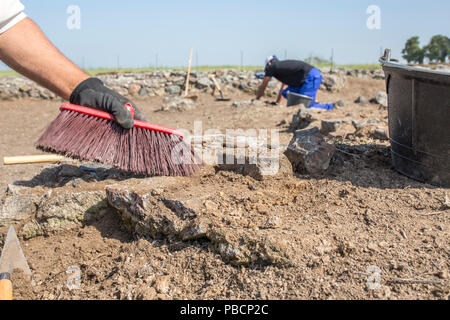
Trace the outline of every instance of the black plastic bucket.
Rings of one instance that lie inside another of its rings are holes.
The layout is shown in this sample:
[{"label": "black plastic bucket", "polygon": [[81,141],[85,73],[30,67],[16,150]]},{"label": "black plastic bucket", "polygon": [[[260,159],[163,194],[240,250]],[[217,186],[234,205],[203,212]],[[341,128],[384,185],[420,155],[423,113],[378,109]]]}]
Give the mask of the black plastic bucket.
[{"label": "black plastic bucket", "polygon": [[389,125],[393,164],[397,171],[407,176],[420,181],[442,186],[450,187],[450,73],[407,66],[389,61],[381,60],[385,74],[389,105]]},{"label": "black plastic bucket", "polygon": [[288,99],[287,100],[287,105],[288,107],[292,106],[296,106],[302,104],[303,104],[308,108],[311,104],[313,99],[312,98],[308,96],[295,93],[291,92],[288,92],[287,95]]}]

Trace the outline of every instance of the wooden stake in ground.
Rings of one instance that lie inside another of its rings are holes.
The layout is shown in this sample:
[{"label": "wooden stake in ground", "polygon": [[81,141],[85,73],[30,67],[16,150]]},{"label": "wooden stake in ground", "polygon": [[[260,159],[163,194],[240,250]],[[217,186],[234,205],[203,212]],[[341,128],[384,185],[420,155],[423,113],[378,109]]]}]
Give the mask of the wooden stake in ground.
[{"label": "wooden stake in ground", "polygon": [[[215,86],[215,90],[216,89],[218,90],[220,94],[220,98],[217,98],[217,101],[230,101],[230,99],[224,97],[223,92],[220,86],[216,80],[216,79],[214,74],[210,74],[208,77],[212,80]],[[213,93],[214,95],[214,92]]]},{"label": "wooden stake in ground", "polygon": [[191,69],[192,61],[193,51],[193,47],[191,47],[190,51],[190,55],[189,60],[188,69],[186,81],[185,90],[185,97],[187,97],[189,92],[189,85]]}]

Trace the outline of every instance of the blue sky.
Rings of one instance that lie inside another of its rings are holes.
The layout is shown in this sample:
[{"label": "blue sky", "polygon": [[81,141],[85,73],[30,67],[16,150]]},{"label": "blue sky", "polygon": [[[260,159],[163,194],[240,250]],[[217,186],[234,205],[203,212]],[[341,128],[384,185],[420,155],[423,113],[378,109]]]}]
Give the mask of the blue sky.
[{"label": "blue sky", "polygon": [[[209,0],[172,1],[134,0],[123,1],[111,0],[22,0],[26,7],[26,13],[37,22],[58,48],[76,63],[87,68],[98,67],[142,67],[155,66],[157,54],[159,66],[183,66],[187,64],[190,44],[195,47],[193,64],[206,65],[240,64],[242,50],[245,65],[261,65],[266,56],[275,53],[283,59],[287,51],[287,58],[302,59],[314,54],[329,59],[333,48],[336,63],[373,63],[377,61],[381,47],[393,49],[394,56],[399,57],[405,42],[410,36],[418,35],[424,44],[435,34],[450,35],[450,0],[433,0],[429,1],[405,0],[317,0],[313,1],[291,0],[227,0],[223,1]],[[366,12],[369,5],[378,5],[381,10],[381,30],[369,30],[365,24],[369,16]],[[65,26],[69,15],[66,11],[69,5],[78,5],[81,10],[81,30],[70,30]]]}]

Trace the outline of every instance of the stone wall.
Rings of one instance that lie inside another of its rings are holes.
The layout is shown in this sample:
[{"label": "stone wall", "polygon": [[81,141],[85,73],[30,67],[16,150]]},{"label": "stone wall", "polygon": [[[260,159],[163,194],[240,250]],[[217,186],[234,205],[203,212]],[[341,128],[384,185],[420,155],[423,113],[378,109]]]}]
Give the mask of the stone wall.
[{"label": "stone wall", "polygon": [[[141,96],[143,97],[152,96],[180,95],[185,86],[186,71],[155,71],[153,72],[131,73],[119,73],[101,74],[97,76],[106,83],[106,85],[123,95],[131,97]],[[21,76],[8,76],[6,77],[0,77],[0,100],[11,100],[21,98],[46,99],[48,100],[61,99],[48,90]],[[256,78],[254,72],[250,71],[241,72],[236,70],[218,70],[214,72],[220,85],[228,91],[241,90],[251,94],[255,93],[262,80]],[[384,79],[384,74],[382,70],[353,70],[339,69],[331,70],[328,68],[322,70],[324,77],[322,89],[336,92],[343,88],[346,84],[347,77],[371,78],[378,79]],[[192,72],[190,80],[191,88],[191,93],[210,92],[214,87],[212,80],[208,78],[208,72]],[[269,84],[269,92],[275,90],[278,85],[277,81],[271,81]]]}]

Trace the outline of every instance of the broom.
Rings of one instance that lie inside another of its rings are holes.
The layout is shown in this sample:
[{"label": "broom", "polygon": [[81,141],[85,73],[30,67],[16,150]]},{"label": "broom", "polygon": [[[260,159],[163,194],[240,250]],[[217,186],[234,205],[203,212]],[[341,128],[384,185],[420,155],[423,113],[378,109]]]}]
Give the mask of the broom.
[{"label": "broom", "polygon": [[[176,130],[140,121],[135,120],[133,129],[125,129],[115,122],[112,114],[94,109],[65,103],[61,106],[59,115],[50,125],[36,144],[38,149],[76,159],[99,162],[110,165],[119,169],[149,176],[190,176],[201,166],[201,162],[197,159],[192,148],[183,139],[182,133]],[[134,109],[129,103],[124,106],[129,110],[134,118]]]}]

